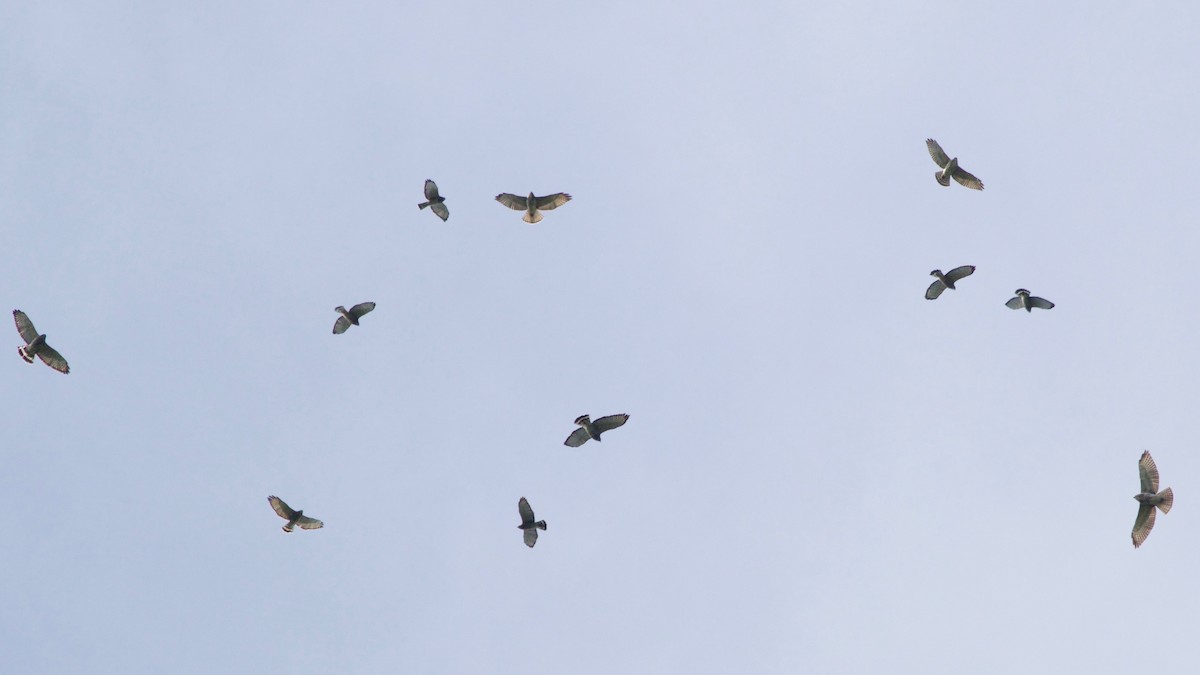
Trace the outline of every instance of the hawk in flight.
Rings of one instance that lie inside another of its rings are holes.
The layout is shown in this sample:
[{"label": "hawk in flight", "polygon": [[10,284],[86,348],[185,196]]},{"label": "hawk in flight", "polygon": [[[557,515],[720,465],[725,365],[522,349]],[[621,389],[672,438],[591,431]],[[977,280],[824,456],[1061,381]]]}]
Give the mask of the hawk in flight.
[{"label": "hawk in flight", "polygon": [[950,272],[943,274],[939,268],[931,271],[930,275],[937,278],[928,288],[925,294],[925,298],[929,300],[935,300],[947,289],[956,290],[955,282],[973,274],[976,268],[972,265],[966,265],[952,269]]},{"label": "hawk in flight", "polygon": [[527,500],[523,496],[519,501],[518,507],[522,522],[518,527],[523,531],[524,543],[530,548],[534,547],[538,538],[537,529],[546,530],[547,526],[545,520],[535,521],[534,513]]},{"label": "hawk in flight", "polygon": [[984,185],[980,180],[970,173],[959,167],[957,158],[950,159],[934,139],[927,139],[927,148],[933,160],[938,166],[940,170],[935,173],[935,178],[940,185],[949,187],[951,178],[966,187],[977,190],[984,190]]},{"label": "hawk in flight", "polygon": [[1133,545],[1135,549],[1141,546],[1154,526],[1156,507],[1164,513],[1168,513],[1173,503],[1173,492],[1170,487],[1158,493],[1159,481],[1159,474],[1154,461],[1148,451],[1144,451],[1139,461],[1140,491],[1134,498],[1139,502],[1139,510],[1131,533]]},{"label": "hawk in flight", "polygon": [[268,501],[276,513],[282,518],[288,521],[282,528],[284,532],[291,533],[296,526],[306,530],[319,529],[323,527],[323,522],[305,515],[302,510],[294,510],[279,498],[275,496],[269,496]]},{"label": "hawk in flight", "polygon": [[542,221],[542,215],[538,212],[552,210],[564,204],[573,198],[567,193],[557,193],[537,198],[531,191],[527,197],[523,197],[508,193],[497,195],[495,199],[505,206],[518,211],[526,211],[523,220],[528,223],[536,223]]},{"label": "hawk in flight", "polygon": [[355,305],[348,310],[341,306],[336,307],[335,311],[341,315],[335,322],[333,329],[333,334],[340,334],[345,332],[352,325],[359,325],[359,318],[375,309],[376,303],[372,302],[365,302]]},{"label": "hawk in flight", "polygon": [[53,369],[65,374],[69,373],[69,365],[62,355],[46,343],[46,335],[38,332],[26,314],[20,310],[13,310],[14,321],[19,334],[26,344],[18,347],[18,353],[28,363],[32,363],[35,356],[39,358],[47,365]]},{"label": "hawk in flight", "polygon": [[449,213],[445,203],[445,198],[440,196],[438,190],[436,183],[432,180],[426,179],[424,186],[424,194],[427,201],[423,202],[418,205],[420,210],[430,206],[432,212],[444,221],[447,221]]},{"label": "hawk in flight", "polygon": [[602,417],[593,422],[590,420],[590,416],[585,414],[577,418],[574,422],[580,427],[572,432],[563,444],[569,447],[579,447],[591,438],[601,442],[601,434],[624,425],[629,418],[629,414],[619,414]]},{"label": "hawk in flight", "polygon": [[1055,304],[1043,298],[1035,296],[1031,296],[1029,291],[1025,289],[1016,289],[1016,296],[1006,302],[1006,306],[1014,310],[1024,309],[1031,314],[1032,308],[1038,308],[1048,310],[1053,308]]}]

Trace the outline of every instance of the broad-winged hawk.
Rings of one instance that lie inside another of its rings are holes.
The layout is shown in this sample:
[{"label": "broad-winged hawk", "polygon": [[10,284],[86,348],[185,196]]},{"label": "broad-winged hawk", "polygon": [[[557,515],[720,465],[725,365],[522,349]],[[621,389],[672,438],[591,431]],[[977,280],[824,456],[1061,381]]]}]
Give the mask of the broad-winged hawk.
[{"label": "broad-winged hawk", "polygon": [[542,221],[542,214],[538,211],[548,211],[563,205],[573,198],[567,193],[557,193],[537,198],[532,191],[526,198],[510,193],[504,193],[497,195],[495,199],[502,204],[514,210],[525,211],[523,220],[528,223],[536,223]]},{"label": "broad-winged hawk", "polygon": [[69,374],[69,365],[63,356],[57,351],[46,343],[46,335],[38,332],[26,314],[20,310],[13,310],[14,321],[19,334],[26,344],[18,347],[18,353],[28,363],[32,363],[35,356],[39,358],[47,365],[53,369],[65,374]]}]

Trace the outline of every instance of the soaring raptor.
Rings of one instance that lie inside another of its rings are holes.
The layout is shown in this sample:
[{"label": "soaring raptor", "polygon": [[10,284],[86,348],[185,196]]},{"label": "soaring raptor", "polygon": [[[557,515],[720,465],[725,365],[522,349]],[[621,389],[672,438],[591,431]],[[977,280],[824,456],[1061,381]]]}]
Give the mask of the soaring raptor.
[{"label": "soaring raptor", "polygon": [[18,353],[28,363],[32,363],[35,356],[39,358],[47,365],[53,369],[65,374],[69,373],[69,365],[62,355],[46,343],[46,335],[38,332],[26,314],[20,310],[13,310],[13,315],[17,330],[20,336],[27,344],[18,347]]},{"label": "soaring raptor", "polygon": [[288,521],[282,528],[284,532],[291,533],[296,526],[308,530],[323,528],[323,522],[319,520],[304,515],[303,510],[294,510],[279,498],[275,496],[269,496],[268,501],[276,513],[282,518]]},{"label": "soaring raptor", "polygon": [[1025,309],[1028,313],[1032,313],[1032,308],[1037,308],[1047,310],[1054,308],[1055,304],[1043,298],[1031,295],[1029,291],[1025,289],[1016,289],[1016,296],[1006,302],[1006,306],[1014,310]]},{"label": "soaring raptor", "polygon": [[427,201],[423,202],[418,205],[420,210],[430,206],[431,211],[445,222],[448,218],[449,213],[445,203],[445,198],[439,195],[438,188],[434,181],[427,179],[424,185],[424,194]]},{"label": "soaring raptor", "polygon": [[955,282],[972,274],[976,268],[972,265],[966,265],[952,269],[950,272],[943,274],[940,269],[936,269],[930,272],[930,275],[937,278],[928,288],[925,295],[925,299],[932,300],[936,299],[947,289],[956,290]]},{"label": "soaring raptor", "polygon": [[1139,509],[1131,534],[1133,545],[1137,549],[1145,540],[1154,526],[1156,507],[1165,514],[1171,509],[1173,502],[1173,492],[1170,487],[1158,493],[1159,481],[1159,474],[1154,461],[1148,451],[1144,451],[1139,460],[1140,492],[1133,497],[1139,502]]},{"label": "soaring raptor", "polygon": [[958,166],[958,158],[951,159],[934,139],[927,139],[927,148],[933,160],[938,166],[940,170],[935,173],[935,178],[940,185],[949,187],[951,178],[966,187],[977,190],[984,190],[984,185],[978,178]]},{"label": "soaring raptor", "polygon": [[505,206],[518,211],[526,211],[523,220],[528,223],[536,223],[542,221],[542,214],[538,211],[545,211],[552,210],[570,201],[572,197],[566,193],[557,193],[537,198],[531,191],[527,197],[523,197],[509,193],[498,194],[495,199]]},{"label": "soaring raptor", "polygon": [[348,310],[341,306],[336,307],[335,311],[341,315],[335,322],[333,329],[333,334],[340,334],[345,332],[352,325],[359,325],[359,319],[364,315],[372,311],[377,304],[373,302],[365,302],[355,305]]},{"label": "soaring raptor", "polygon": [[523,531],[524,543],[530,548],[534,547],[538,538],[537,529],[546,530],[547,526],[545,520],[535,521],[534,513],[527,500],[523,496],[519,501],[518,507],[522,522],[518,527]]},{"label": "soaring raptor", "polygon": [[588,415],[582,415],[574,421],[580,428],[576,429],[569,435],[564,444],[570,447],[579,447],[591,438],[601,442],[601,434],[624,425],[629,418],[629,414],[617,414],[599,418],[593,423]]}]

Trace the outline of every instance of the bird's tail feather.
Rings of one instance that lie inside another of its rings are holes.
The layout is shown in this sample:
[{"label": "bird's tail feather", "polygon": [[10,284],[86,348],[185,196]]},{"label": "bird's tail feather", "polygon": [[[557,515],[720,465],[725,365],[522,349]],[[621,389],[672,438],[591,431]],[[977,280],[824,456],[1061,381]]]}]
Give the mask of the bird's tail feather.
[{"label": "bird's tail feather", "polygon": [[545,521],[541,520],[536,522],[535,525],[538,529],[545,530],[547,529],[547,525]]},{"label": "bird's tail feather", "polygon": [[1168,488],[1158,493],[1158,497],[1162,497],[1163,501],[1156,506],[1164,513],[1168,513],[1173,505],[1173,492],[1171,488]]},{"label": "bird's tail feather", "polygon": [[18,348],[18,352],[24,361],[28,363],[33,363],[34,357],[28,354],[24,346]]},{"label": "bird's tail feather", "polygon": [[587,424],[590,420],[590,416],[585,414],[580,416],[576,418],[574,422],[577,425]]},{"label": "bird's tail feather", "polygon": [[427,201],[422,203],[418,204],[419,208],[419,209],[423,209],[429,206],[430,206],[430,202]]},{"label": "bird's tail feather", "polygon": [[290,522],[282,527],[282,530],[286,533],[291,533],[293,530],[293,526]]},{"label": "bird's tail feather", "polygon": [[531,216],[527,211],[523,218],[524,221],[531,224],[537,223],[541,221],[543,217],[540,211],[535,211]]},{"label": "bird's tail feather", "polygon": [[935,173],[935,178],[939,184],[946,187],[950,187],[950,177],[940,171]]}]

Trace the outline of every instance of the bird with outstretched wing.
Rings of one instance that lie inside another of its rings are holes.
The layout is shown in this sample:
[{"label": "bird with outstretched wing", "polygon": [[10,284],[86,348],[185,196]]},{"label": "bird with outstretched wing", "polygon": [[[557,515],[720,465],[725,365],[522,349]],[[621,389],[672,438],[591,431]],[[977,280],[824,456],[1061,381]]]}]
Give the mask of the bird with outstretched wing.
[{"label": "bird with outstretched wing", "polygon": [[345,332],[352,325],[359,325],[359,318],[375,309],[376,303],[372,302],[365,302],[355,305],[347,310],[342,306],[335,307],[335,311],[341,315],[335,322],[333,329],[333,334],[340,334]]},{"label": "bird with outstretched wing", "polygon": [[571,200],[571,195],[564,193],[557,193],[540,197],[536,196],[531,192],[525,197],[509,193],[503,193],[494,197],[498,202],[514,210],[526,212],[522,219],[528,223],[536,223],[542,220],[541,212],[555,209]]},{"label": "bird with outstretched wing", "polygon": [[303,515],[303,510],[295,510],[288,506],[284,501],[273,495],[268,497],[268,502],[276,513],[282,518],[288,521],[282,528],[284,532],[291,533],[297,525],[302,529],[308,530],[319,529],[323,527],[323,521]]},{"label": "bird with outstretched wing", "polygon": [[424,186],[424,194],[427,201],[418,204],[420,210],[429,207],[431,211],[445,222],[448,218],[449,213],[445,203],[445,198],[439,195],[437,184],[432,180],[426,179]]},{"label": "bird with outstretched wing", "polygon": [[1171,487],[1159,492],[1159,475],[1155,462],[1148,451],[1144,451],[1138,461],[1140,485],[1140,492],[1134,497],[1139,503],[1139,508],[1131,534],[1133,546],[1137,548],[1143,544],[1154,526],[1156,509],[1168,514],[1173,504],[1173,492]]},{"label": "bird with outstretched wing", "polygon": [[579,447],[590,439],[601,442],[601,434],[624,425],[629,418],[629,414],[616,414],[599,418],[593,422],[588,415],[582,415],[576,419],[574,423],[580,426],[570,434],[564,443],[567,447]]},{"label": "bird with outstretched wing", "polygon": [[952,178],[965,187],[977,190],[984,190],[984,185],[977,177],[959,167],[957,158],[949,158],[935,139],[927,139],[927,148],[931,157],[940,170],[935,173],[935,178],[940,185],[948,187]]},{"label": "bird with outstretched wing", "polygon": [[14,309],[13,316],[17,331],[26,344],[18,347],[18,354],[28,363],[33,363],[35,357],[40,358],[46,365],[59,372],[66,374],[70,373],[69,365],[65,358],[56,350],[46,343],[46,334],[39,334],[29,318],[23,311]]},{"label": "bird with outstretched wing", "polygon": [[546,530],[547,526],[544,520],[539,521],[535,520],[534,512],[525,497],[521,497],[518,504],[519,513],[521,517],[521,524],[518,526],[523,532],[524,543],[530,548],[534,547],[538,538],[537,529]]}]

